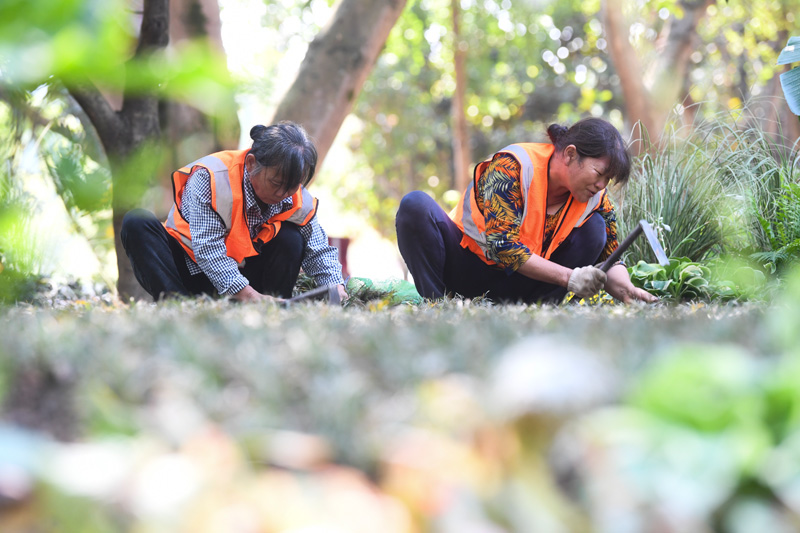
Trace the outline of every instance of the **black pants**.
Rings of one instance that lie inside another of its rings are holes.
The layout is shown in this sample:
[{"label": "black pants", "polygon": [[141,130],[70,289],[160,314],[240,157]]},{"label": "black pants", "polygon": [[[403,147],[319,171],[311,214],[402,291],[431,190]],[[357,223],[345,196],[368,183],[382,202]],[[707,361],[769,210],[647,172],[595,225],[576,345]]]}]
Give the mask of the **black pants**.
[{"label": "black pants", "polygon": [[[566,294],[567,288],[531,279],[518,273],[508,274],[498,267],[486,264],[476,254],[460,245],[463,233],[438,204],[428,195],[420,191],[415,191],[406,195],[401,202],[396,217],[396,227],[399,250],[414,279],[417,290],[423,297],[437,298],[451,292],[466,297],[475,297],[484,295],[497,302],[559,303]],[[599,214],[595,213],[579,228],[575,228],[566,239],[550,257],[551,261],[570,268],[595,264],[606,242],[605,222]]]},{"label": "black pants", "polygon": [[[120,237],[138,282],[156,301],[165,296],[180,295],[217,294],[217,290],[205,274],[190,274],[182,247],[166,230],[159,220],[149,211],[137,209],[129,212],[124,216]],[[299,274],[305,247],[305,242],[296,225],[284,222],[276,236],[261,248],[259,255],[247,258],[244,265],[240,270],[257,292],[290,298]]]}]

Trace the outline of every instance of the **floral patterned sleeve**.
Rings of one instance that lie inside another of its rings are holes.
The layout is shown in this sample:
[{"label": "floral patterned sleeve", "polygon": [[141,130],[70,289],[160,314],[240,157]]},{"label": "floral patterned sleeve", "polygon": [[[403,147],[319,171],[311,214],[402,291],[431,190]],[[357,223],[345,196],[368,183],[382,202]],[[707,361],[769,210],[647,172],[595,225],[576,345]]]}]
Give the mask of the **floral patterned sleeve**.
[{"label": "floral patterned sleeve", "polygon": [[487,257],[503,268],[508,275],[512,274],[531,257],[532,253],[527,246],[519,242],[519,234],[524,208],[519,179],[520,167],[517,161],[509,154],[497,154],[478,180],[477,202],[485,217],[485,226],[488,245]]},{"label": "floral patterned sleeve", "polygon": [[598,263],[605,261],[618,246],[616,214],[612,203],[608,195],[606,195],[598,211],[604,219],[606,228],[606,243],[598,259]]}]

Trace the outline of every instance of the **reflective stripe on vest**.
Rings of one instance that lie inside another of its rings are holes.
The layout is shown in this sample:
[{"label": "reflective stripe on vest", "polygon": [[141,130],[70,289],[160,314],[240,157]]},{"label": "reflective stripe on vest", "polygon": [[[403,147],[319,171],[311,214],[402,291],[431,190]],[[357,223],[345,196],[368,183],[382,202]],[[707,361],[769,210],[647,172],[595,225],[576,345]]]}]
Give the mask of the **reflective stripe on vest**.
[{"label": "reflective stripe on vest", "polygon": [[295,211],[286,221],[301,226],[306,225],[313,216],[316,211],[315,199],[308,190],[303,187],[302,186],[300,192],[302,193],[300,198],[301,204],[300,208]]}]

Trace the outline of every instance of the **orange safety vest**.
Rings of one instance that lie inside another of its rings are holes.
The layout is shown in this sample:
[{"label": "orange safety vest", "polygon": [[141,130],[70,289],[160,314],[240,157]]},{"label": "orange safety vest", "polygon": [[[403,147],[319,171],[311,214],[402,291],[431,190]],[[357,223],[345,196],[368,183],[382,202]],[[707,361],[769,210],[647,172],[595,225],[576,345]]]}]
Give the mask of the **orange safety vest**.
[{"label": "orange safety vest", "polygon": [[[530,249],[532,253],[548,259],[574,228],[579,227],[600,207],[607,190],[598,191],[588,202],[578,202],[571,194],[562,210],[553,236],[547,250],[542,250],[546,215],[547,183],[547,172],[549,160],[555,150],[552,144],[520,143],[507,146],[497,153],[508,153],[519,163],[521,170],[521,189],[524,206],[523,218],[519,234],[519,241]],[[485,215],[478,207],[476,199],[478,179],[491,162],[492,157],[476,165],[473,178],[459,203],[449,215],[464,234],[460,245],[471,250],[486,263],[492,265],[497,264],[486,256],[488,245],[485,230]]]},{"label": "orange safety vest", "polygon": [[261,226],[255,239],[251,239],[245,212],[244,189],[244,160],[248,150],[222,151],[204,157],[172,173],[174,203],[164,224],[169,234],[176,238],[192,259],[196,261],[193,249],[189,224],[183,217],[180,210],[183,193],[190,175],[199,167],[205,168],[210,174],[211,192],[211,206],[220,217],[226,230],[225,239],[227,254],[242,266],[244,258],[259,255],[253,243],[262,245],[275,237],[280,229],[282,222],[290,222],[302,226],[310,222],[316,212],[318,201],[302,186],[292,197],[292,207],[288,210],[271,217]]}]

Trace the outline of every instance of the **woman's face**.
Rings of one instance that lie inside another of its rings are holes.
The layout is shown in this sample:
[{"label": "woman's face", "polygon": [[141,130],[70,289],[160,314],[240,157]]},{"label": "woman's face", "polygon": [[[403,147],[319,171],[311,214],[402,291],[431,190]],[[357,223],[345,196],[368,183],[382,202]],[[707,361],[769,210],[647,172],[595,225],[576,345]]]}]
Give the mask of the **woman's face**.
[{"label": "woman's face", "polygon": [[250,180],[256,195],[261,201],[267,204],[277,204],[296,193],[299,188],[299,185],[292,190],[287,190],[283,189],[276,167],[262,167],[254,173],[250,173]]},{"label": "woman's face", "polygon": [[608,174],[609,160],[607,156],[600,158],[585,157],[579,160],[576,154],[567,165],[567,186],[573,196],[580,202],[586,202],[595,194],[607,186],[611,178]]}]

